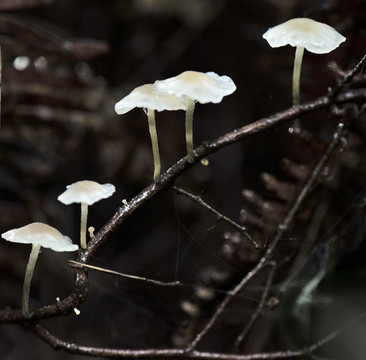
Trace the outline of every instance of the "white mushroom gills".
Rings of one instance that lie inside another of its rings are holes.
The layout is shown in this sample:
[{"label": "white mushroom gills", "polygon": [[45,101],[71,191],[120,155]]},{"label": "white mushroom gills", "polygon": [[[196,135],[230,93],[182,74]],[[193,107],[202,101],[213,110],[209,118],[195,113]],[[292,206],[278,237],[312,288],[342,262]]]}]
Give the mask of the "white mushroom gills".
[{"label": "white mushroom gills", "polygon": [[115,110],[117,114],[125,114],[136,107],[144,109],[148,117],[149,130],[152,146],[154,166],[154,173],[153,178],[157,184],[160,180],[161,164],[155,118],[155,110],[161,112],[159,111],[169,110],[173,111],[178,110],[185,110],[187,105],[186,103],[186,99],[161,92],[154,84],[146,84],[134,89],[131,93],[115,104]]},{"label": "white mushroom gills", "polygon": [[36,222],[20,228],[10,230],[2,234],[2,238],[8,241],[17,243],[32,244],[32,248],[27,265],[23,286],[22,299],[22,310],[23,316],[28,320],[31,316],[29,309],[29,298],[31,281],[41,246],[51,249],[58,252],[71,251],[76,251],[79,247],[73,244],[70,238],[61,234],[58,230],[46,224]]},{"label": "white mushroom gills", "polygon": [[296,48],[293,75],[293,104],[296,105],[300,103],[300,79],[301,67],[304,50],[305,49],[312,53],[321,54],[329,53],[338,47],[346,38],[329,25],[307,18],[294,18],[272,28],[263,34],[263,38],[267,40],[270,46],[274,48],[290,45]]},{"label": "white mushroom gills", "polygon": [[58,196],[58,200],[66,205],[73,203],[81,203],[81,214],[80,237],[81,248],[84,249],[86,248],[86,241],[88,206],[93,204],[103,199],[109,198],[115,191],[114,185],[108,183],[106,184],[99,184],[98,182],[87,180],[82,180],[67,186],[67,189],[62,194]]},{"label": "white mushroom gills", "polygon": [[194,160],[193,155],[193,117],[195,106],[197,101],[203,104],[211,102],[212,103],[218,103],[222,101],[223,97],[231,94],[236,90],[236,86],[230,77],[226,76],[220,76],[213,72],[208,72],[186,71],[177,76],[155,82],[156,87],[162,92],[187,99],[186,114],[186,142],[188,161],[192,164]]}]

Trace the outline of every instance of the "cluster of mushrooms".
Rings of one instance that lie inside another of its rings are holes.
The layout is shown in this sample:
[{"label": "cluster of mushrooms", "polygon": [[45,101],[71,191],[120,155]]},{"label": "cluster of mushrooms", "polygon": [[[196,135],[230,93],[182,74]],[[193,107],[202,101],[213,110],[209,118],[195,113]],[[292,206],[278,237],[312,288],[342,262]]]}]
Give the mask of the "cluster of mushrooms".
[{"label": "cluster of mushrooms", "polygon": [[[52,226],[39,222],[35,222],[19,228],[10,230],[2,234],[2,238],[11,242],[31,244],[32,248],[29,258],[23,283],[22,302],[22,310],[23,316],[28,320],[31,316],[29,305],[29,298],[31,281],[36,263],[41,247],[49,248],[57,252],[75,251],[79,249],[78,245],[74,245],[69,237],[62,234]],[[74,203],[81,203],[81,219],[80,242],[82,250],[86,248],[86,233],[88,206],[92,205],[102,199],[110,197],[115,191],[115,187],[111,184],[100,184],[93,181],[85,180],[70,184],[65,191],[57,199],[67,205]]]},{"label": "cluster of mushrooms", "polygon": [[[116,114],[124,114],[136,107],[143,108],[148,117],[149,130],[151,139],[154,164],[154,173],[153,178],[156,183],[160,181],[161,166],[155,120],[155,111],[172,110],[186,110],[186,145],[188,162],[194,163],[193,138],[193,115],[196,102],[204,103],[220,103],[224,96],[232,94],[237,88],[231,78],[227,76],[220,76],[213,72],[204,73],[193,71],[186,71],[179,75],[163,80],[159,80],[152,84],[147,84],[137,87],[128,95],[118,102],[115,106]],[[301,67],[304,49],[317,54],[329,53],[345,41],[345,37],[340,34],[331,26],[306,18],[296,18],[269,29],[263,36],[273,48],[288,45],[296,47],[293,75],[293,106],[300,103],[300,81]]]},{"label": "cluster of mushrooms", "polygon": [[[220,76],[213,72],[204,73],[193,71],[185,71],[180,75],[138,87],[115,105],[115,111],[119,114],[125,114],[136,107],[143,108],[148,117],[149,130],[151,138],[154,163],[154,172],[153,179],[157,184],[160,180],[161,168],[158,141],[155,120],[155,111],[172,110],[185,110],[187,159],[189,163],[194,163],[193,136],[193,115],[196,102],[205,103],[218,103],[227,95],[232,94],[237,88],[229,76]],[[293,76],[293,106],[300,103],[300,75],[304,48],[313,53],[321,54],[328,53],[338,47],[346,39],[333,28],[325,24],[306,18],[296,18],[269,29],[263,36],[268,42],[271,47],[280,47],[288,44],[296,48]],[[73,244],[70,238],[61,234],[58,230],[46,224],[36,222],[26,226],[8,231],[2,234],[3,239],[13,242],[32,244],[32,249],[26,271],[23,287],[22,311],[26,320],[32,316],[29,310],[29,295],[31,281],[36,262],[41,246],[52,249],[58,252],[79,250],[78,246]],[[58,200],[66,204],[81,203],[81,218],[80,245],[82,249],[86,249],[86,230],[88,207],[98,201],[110,197],[115,191],[115,187],[111,184],[99,184],[93,181],[79,181],[67,187],[66,191],[59,196]]]},{"label": "cluster of mushrooms", "polygon": [[205,103],[220,103],[223,97],[232,93],[236,90],[236,86],[230,77],[226,76],[220,76],[213,72],[209,72],[205,73],[193,71],[186,71],[178,76],[158,81],[153,84],[146,84],[136,88],[128,95],[118,102],[115,106],[115,111],[119,114],[124,114],[136,107],[143,108],[147,114],[153,154],[154,164],[154,174],[153,178],[156,183],[160,181],[160,172],[161,168],[158,142],[155,119],[155,111],[172,110],[186,110],[186,142],[188,161],[193,164],[193,115],[196,102]]}]

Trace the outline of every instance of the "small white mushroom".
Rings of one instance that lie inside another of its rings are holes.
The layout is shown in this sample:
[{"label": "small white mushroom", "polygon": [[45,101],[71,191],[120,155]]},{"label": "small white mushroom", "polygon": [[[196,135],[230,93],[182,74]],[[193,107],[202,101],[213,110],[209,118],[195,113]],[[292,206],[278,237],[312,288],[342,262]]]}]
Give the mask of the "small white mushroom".
[{"label": "small white mushroom", "polygon": [[78,246],[73,244],[70,238],[61,234],[58,230],[46,224],[36,222],[20,228],[10,230],[0,235],[7,241],[19,243],[32,244],[32,248],[27,266],[23,285],[22,302],[22,310],[23,316],[27,319],[29,319],[31,315],[29,309],[29,302],[30,286],[35,266],[41,246],[51,249],[58,252],[70,251],[74,251],[78,249]]},{"label": "small white mushroom", "polygon": [[305,49],[313,53],[320,54],[329,53],[338,47],[338,46],[347,39],[339,33],[332,27],[326,24],[307,18],[296,18],[287,21],[268,30],[263,34],[263,38],[267,40],[270,46],[274,48],[289,45],[296,47],[293,75],[293,104],[296,105],[300,103],[300,79],[301,67],[304,50]]},{"label": "small white mushroom", "polygon": [[188,160],[191,164],[193,161],[193,117],[196,100],[197,101],[203,104],[211,102],[214,103],[218,103],[222,101],[223,97],[232,93],[236,90],[236,86],[230,77],[226,76],[220,76],[213,72],[204,73],[195,71],[186,71],[177,76],[155,82],[156,86],[159,90],[168,94],[174,95],[179,97],[183,97],[187,99],[186,114],[186,143]]},{"label": "small white mushroom", "polygon": [[81,314],[79,313],[81,313],[79,309],[75,308],[73,309],[75,313],[77,316]]},{"label": "small white mushroom", "polygon": [[62,194],[58,196],[58,200],[67,205],[74,203],[81,203],[81,215],[80,236],[81,248],[86,249],[86,232],[87,224],[88,206],[93,204],[103,199],[109,198],[115,191],[115,187],[111,184],[100,184],[94,181],[85,180],[83,181],[79,181],[70,185],[68,185],[66,190]]},{"label": "small white mushroom", "polygon": [[158,90],[154,84],[147,84],[136,88],[128,95],[118,102],[115,106],[115,110],[117,114],[124,114],[136,107],[144,109],[148,117],[149,131],[151,139],[154,163],[154,174],[153,178],[156,183],[160,181],[160,173],[161,167],[158,141],[156,128],[155,115],[155,110],[159,111],[168,110],[186,110],[186,100],[182,98],[162,93]]},{"label": "small white mushroom", "polygon": [[89,234],[90,238],[93,238],[94,237],[94,233],[95,229],[93,226],[90,226],[88,229]]}]

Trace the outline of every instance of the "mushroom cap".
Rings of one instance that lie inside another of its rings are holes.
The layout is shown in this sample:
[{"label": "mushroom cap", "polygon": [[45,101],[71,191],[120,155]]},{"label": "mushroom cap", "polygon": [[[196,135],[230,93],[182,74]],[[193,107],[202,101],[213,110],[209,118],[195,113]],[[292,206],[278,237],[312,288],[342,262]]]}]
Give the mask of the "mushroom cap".
[{"label": "mushroom cap", "polygon": [[266,39],[271,47],[281,47],[289,44],[294,47],[301,46],[313,53],[321,54],[328,53],[336,48],[347,39],[339,33],[332,27],[326,24],[307,18],[294,18],[272,28],[263,34],[263,38]]},{"label": "mushroom cap", "polygon": [[155,84],[146,84],[141,86],[134,89],[131,93],[115,104],[115,110],[117,114],[123,114],[128,112],[136,107],[150,109],[159,111],[170,110],[186,110],[186,100],[166,93],[162,93],[156,88]]},{"label": "mushroom cap", "polygon": [[63,235],[56,229],[48,225],[43,223],[36,222],[25,226],[7,231],[1,235],[4,239],[11,242],[31,244],[36,245],[40,245],[46,248],[49,248],[57,252],[72,251],[78,250],[78,245],[74,245],[69,237]]},{"label": "mushroom cap", "polygon": [[209,102],[218,103],[222,101],[223,97],[232,93],[236,90],[236,86],[231,78],[227,76],[220,76],[213,72],[208,72],[206,73],[194,71],[186,71],[177,76],[155,82],[157,88],[163,92],[181,97],[187,97],[204,104]]},{"label": "mushroom cap", "polygon": [[66,190],[62,194],[58,196],[58,200],[67,205],[74,203],[84,203],[88,205],[92,205],[99,200],[107,198],[111,196],[115,191],[114,185],[108,183],[106,184],[100,184],[94,181],[85,180],[83,181],[79,181],[70,185],[68,185]]}]

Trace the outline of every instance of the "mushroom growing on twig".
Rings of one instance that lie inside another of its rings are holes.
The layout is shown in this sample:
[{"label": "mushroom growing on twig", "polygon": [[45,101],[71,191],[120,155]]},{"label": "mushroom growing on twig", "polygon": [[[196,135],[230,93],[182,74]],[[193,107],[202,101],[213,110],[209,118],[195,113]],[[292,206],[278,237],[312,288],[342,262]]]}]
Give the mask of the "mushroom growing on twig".
[{"label": "mushroom growing on twig", "polygon": [[35,266],[41,246],[51,249],[58,252],[70,251],[74,251],[78,249],[78,246],[73,244],[70,238],[61,234],[58,230],[46,224],[36,222],[20,228],[9,230],[1,235],[4,239],[11,242],[32,244],[32,248],[27,266],[23,285],[22,302],[22,310],[23,316],[28,320],[31,316],[29,309],[29,302],[30,286]]},{"label": "mushroom growing on twig", "polygon": [[66,190],[62,194],[58,196],[58,200],[67,205],[74,203],[81,203],[81,214],[80,237],[81,248],[84,249],[86,248],[86,230],[87,224],[88,206],[93,204],[103,199],[110,197],[115,191],[114,185],[108,183],[106,184],[100,184],[93,181],[86,180],[82,181],[79,181],[70,185],[68,185]]},{"label": "mushroom growing on twig", "polygon": [[263,38],[267,40],[270,46],[274,48],[289,45],[296,47],[293,75],[293,105],[298,105],[300,101],[300,81],[301,67],[304,50],[305,49],[313,53],[320,54],[329,53],[338,47],[346,38],[329,25],[307,18],[295,18],[269,29],[263,34]]},{"label": "mushroom growing on twig", "polygon": [[187,99],[186,113],[186,143],[188,160],[191,164],[193,161],[193,117],[196,100],[197,101],[203,104],[211,102],[213,103],[217,103],[221,102],[224,96],[229,95],[236,90],[236,86],[230,77],[226,76],[220,76],[213,72],[204,73],[195,71],[186,71],[177,76],[155,82],[156,87],[162,92],[180,97],[183,97]]},{"label": "mushroom growing on twig", "polygon": [[147,84],[136,88],[128,95],[118,102],[115,106],[115,110],[117,114],[124,114],[136,107],[143,108],[147,114],[148,118],[149,129],[152,145],[154,164],[154,174],[153,178],[156,183],[160,181],[160,172],[161,168],[158,142],[155,119],[155,110],[159,111],[168,110],[186,110],[186,99],[160,92],[154,84]]}]

